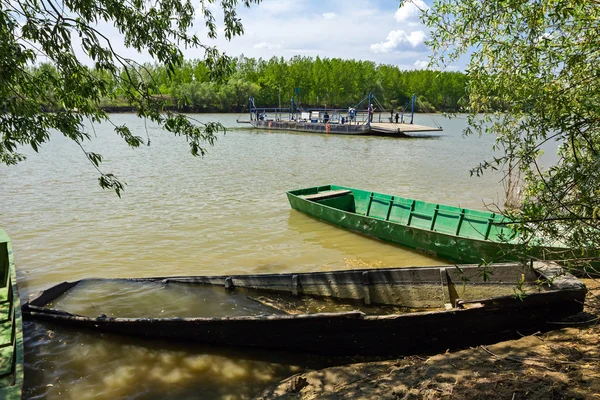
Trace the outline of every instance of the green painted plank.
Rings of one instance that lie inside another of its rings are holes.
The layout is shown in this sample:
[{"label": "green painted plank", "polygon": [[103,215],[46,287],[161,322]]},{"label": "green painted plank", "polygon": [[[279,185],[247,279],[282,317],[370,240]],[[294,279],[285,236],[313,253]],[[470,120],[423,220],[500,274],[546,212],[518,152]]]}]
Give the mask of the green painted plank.
[{"label": "green painted plank", "polygon": [[0,324],[0,346],[5,346],[12,343],[13,341],[13,321],[9,320]]},{"label": "green painted plank", "polygon": [[10,240],[4,231],[0,229],[0,400],[20,400],[22,395],[23,377],[23,351],[22,320],[14,262]]},{"label": "green painted plank", "polygon": [[6,391],[2,389],[3,387],[13,385],[14,383],[14,376],[12,375],[6,375],[8,376],[0,377],[0,399],[1,399],[5,400],[8,396],[4,395]]},{"label": "green painted plank", "polygon": [[11,345],[0,348],[0,376],[8,375],[13,373],[13,368],[14,346]]},{"label": "green painted plank", "polygon": [[8,303],[6,303],[0,305],[0,323],[7,321],[11,319],[11,315],[10,314],[12,310],[12,304]]},{"label": "green painted plank", "polygon": [[[11,386],[4,388],[0,388],[0,399],[7,400],[20,400],[21,398],[21,389],[19,386],[13,385],[15,386]],[[2,385],[2,381],[0,381],[0,385]]]},{"label": "green painted plank", "polygon": [[9,295],[9,290],[7,287],[4,287],[0,288],[0,304],[5,303],[8,301]]}]

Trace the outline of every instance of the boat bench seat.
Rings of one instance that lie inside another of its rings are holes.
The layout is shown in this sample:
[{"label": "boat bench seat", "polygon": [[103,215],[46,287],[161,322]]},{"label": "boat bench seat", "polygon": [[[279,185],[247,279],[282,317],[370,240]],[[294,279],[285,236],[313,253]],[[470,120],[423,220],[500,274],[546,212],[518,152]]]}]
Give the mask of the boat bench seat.
[{"label": "boat bench seat", "polygon": [[322,200],[342,196],[353,193],[349,190],[328,190],[330,191],[319,192],[319,193],[307,195],[299,196],[307,200],[315,201],[318,200]]}]

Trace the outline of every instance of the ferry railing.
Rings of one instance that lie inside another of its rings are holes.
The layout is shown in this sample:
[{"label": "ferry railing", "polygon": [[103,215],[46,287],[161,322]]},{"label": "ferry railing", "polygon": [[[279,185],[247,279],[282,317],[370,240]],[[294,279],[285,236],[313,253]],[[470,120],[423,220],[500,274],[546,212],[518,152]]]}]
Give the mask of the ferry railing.
[{"label": "ferry railing", "polygon": [[[280,121],[283,120],[293,120],[300,121],[302,112],[310,113],[315,112],[319,112],[318,122],[323,123],[324,112],[329,114],[329,121],[333,123],[341,123],[344,118],[344,124],[355,125],[365,125],[369,123],[369,114],[368,110],[355,110],[354,117],[351,117],[348,109],[314,108],[300,108],[292,112],[291,108],[265,107],[255,107],[250,110],[251,118]],[[275,119],[271,118],[271,114],[275,114]]]}]

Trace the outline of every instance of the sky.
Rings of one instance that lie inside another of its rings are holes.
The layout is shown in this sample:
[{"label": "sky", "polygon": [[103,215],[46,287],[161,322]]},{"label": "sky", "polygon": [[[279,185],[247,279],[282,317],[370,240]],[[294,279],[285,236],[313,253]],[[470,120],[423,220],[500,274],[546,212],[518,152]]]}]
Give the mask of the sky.
[{"label": "sky", "polygon": [[399,8],[400,2],[396,0],[264,0],[258,5],[254,5],[249,9],[241,7],[239,11],[245,30],[245,34],[228,42],[224,39],[217,40],[217,46],[229,55],[268,58],[276,56],[287,58],[297,55],[315,56],[335,58],[370,60],[380,64],[392,64],[404,69],[424,68],[427,64],[430,52],[425,44],[427,37],[427,28],[419,21],[420,9],[428,9],[427,4],[421,0],[413,0],[404,4]]},{"label": "sky", "polygon": [[[218,1],[209,5],[221,27],[218,38],[215,42],[206,38],[206,31],[199,9],[194,31],[204,43],[214,45],[230,56],[262,57],[267,59],[275,56],[287,59],[297,55],[374,61],[379,64],[390,64],[406,70],[427,68],[430,52],[425,43],[429,31],[420,21],[420,9],[427,9],[432,0],[408,0],[400,7],[400,0],[262,0],[260,4],[247,8],[240,4],[238,12],[245,30],[245,34],[226,41],[222,31],[222,13]],[[203,58],[203,49],[184,50],[185,58]],[[140,54],[137,61],[151,61],[147,56]],[[458,66],[448,66],[446,70],[458,70]]]}]

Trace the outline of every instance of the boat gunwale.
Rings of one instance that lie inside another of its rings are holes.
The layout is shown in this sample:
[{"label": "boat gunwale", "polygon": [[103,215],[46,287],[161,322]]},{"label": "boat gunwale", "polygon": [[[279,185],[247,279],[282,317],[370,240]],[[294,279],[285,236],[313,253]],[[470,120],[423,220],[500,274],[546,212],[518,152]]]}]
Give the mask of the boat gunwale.
[{"label": "boat gunwale", "polygon": [[[387,320],[402,318],[406,319],[468,312],[487,307],[499,302],[506,302],[511,304],[504,304],[503,308],[516,305],[520,305],[524,302],[513,294],[488,298],[461,302],[458,305],[469,304],[476,304],[477,306],[468,308],[456,307],[446,310],[422,311],[416,312],[368,315],[361,311],[357,310],[345,312],[337,312],[287,315],[285,314],[269,315],[222,317],[185,317],[163,318],[141,317],[130,318],[124,317],[89,317],[56,309],[36,306],[29,304],[24,304],[24,315],[35,317],[40,316],[45,316],[55,320],[59,320],[100,323],[107,322],[114,324],[138,323],[142,322],[153,323],[231,322],[254,322],[302,320],[337,319],[358,319],[366,321]],[[550,295],[569,292],[578,293],[585,292],[585,290],[575,289],[560,289],[528,294],[527,298],[543,296],[546,298]]]}]

